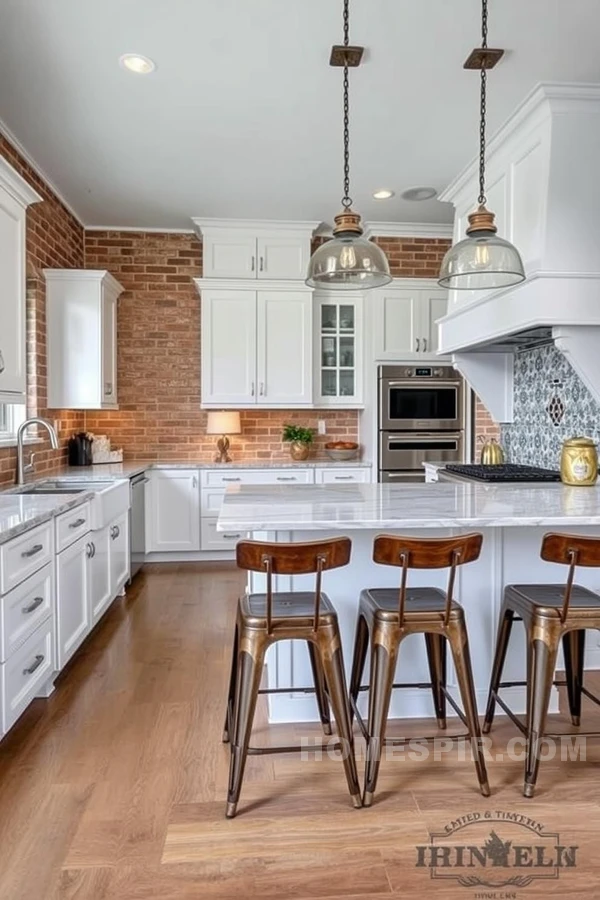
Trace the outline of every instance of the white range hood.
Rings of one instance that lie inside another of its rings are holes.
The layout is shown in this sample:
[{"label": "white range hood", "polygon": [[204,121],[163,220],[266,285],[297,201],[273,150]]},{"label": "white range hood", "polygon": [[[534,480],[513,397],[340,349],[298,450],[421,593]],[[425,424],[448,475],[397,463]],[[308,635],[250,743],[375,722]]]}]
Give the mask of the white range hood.
[{"label": "white range hood", "polygon": [[[493,292],[450,291],[447,315],[439,321],[439,353],[452,356],[454,363],[481,398],[497,422],[512,422],[513,354],[520,349],[554,341],[600,404],[600,163],[600,85],[564,84],[541,84],[526,99],[490,143],[488,154],[488,207],[496,213],[499,234],[515,244],[523,256],[528,280],[517,286]],[[456,211],[454,240],[462,238],[477,191],[477,169],[474,161],[439,198],[454,203]]]}]

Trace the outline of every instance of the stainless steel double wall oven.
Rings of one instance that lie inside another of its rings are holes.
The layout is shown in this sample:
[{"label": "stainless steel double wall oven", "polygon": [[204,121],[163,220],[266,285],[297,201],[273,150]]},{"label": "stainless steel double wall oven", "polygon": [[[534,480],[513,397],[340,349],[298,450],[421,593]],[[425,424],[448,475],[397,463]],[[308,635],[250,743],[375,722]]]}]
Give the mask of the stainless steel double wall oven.
[{"label": "stainless steel double wall oven", "polygon": [[427,461],[463,462],[467,396],[464,380],[451,366],[431,365],[399,365],[379,367],[379,481],[400,483],[424,481],[423,463]]}]

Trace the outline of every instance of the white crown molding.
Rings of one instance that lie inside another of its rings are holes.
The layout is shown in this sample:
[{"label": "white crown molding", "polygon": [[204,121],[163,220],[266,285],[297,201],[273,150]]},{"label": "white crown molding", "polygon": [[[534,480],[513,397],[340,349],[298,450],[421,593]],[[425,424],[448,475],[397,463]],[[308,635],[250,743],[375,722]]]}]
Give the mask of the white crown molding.
[{"label": "white crown molding", "polygon": [[111,290],[118,294],[123,293],[125,289],[114,277],[108,270],[78,269],[51,269],[45,268],[43,272],[47,283],[53,281],[59,282],[72,281],[78,282],[89,281],[105,285]]},{"label": "white crown molding", "polygon": [[365,224],[365,236],[374,237],[417,238],[436,238],[447,239],[452,237],[453,231],[453,225],[448,223],[421,223],[369,222]]},{"label": "white crown molding", "polygon": [[286,291],[303,291],[312,292],[313,288],[306,285],[305,281],[297,280],[266,280],[260,281],[256,279],[206,278],[192,278],[199,294],[202,289],[225,290],[241,290],[258,291],[262,292],[269,291],[281,292]]},{"label": "white crown molding", "polygon": [[241,219],[207,218],[200,218],[192,217],[191,221],[193,222],[196,230],[201,236],[204,231],[215,229],[240,230],[251,232],[257,236],[263,233],[276,231],[283,232],[294,232],[312,235],[321,225],[320,221],[267,220]]},{"label": "white crown molding", "polygon": [[[82,218],[64,196],[45,172],[23,146],[1,118],[0,120],[0,132],[43,181],[56,197],[78,222],[83,227],[85,228]],[[42,201],[42,197],[36,194],[37,200],[32,202],[37,202]]]},{"label": "white crown molding", "polygon": [[[577,101],[595,105],[600,113],[600,84],[586,83],[574,83],[540,82],[529,92],[513,112],[486,143],[486,160],[488,164],[498,149],[514,131],[523,125],[544,103],[548,103],[548,111],[554,106],[559,105],[562,113],[566,112],[571,104]],[[469,182],[475,173],[479,157],[473,157],[470,161],[440,194],[438,199],[443,202],[451,202]]]},{"label": "white crown molding", "polygon": [[42,200],[42,198],[14,168],[4,157],[0,156],[0,186],[4,188],[14,199],[24,207]]},{"label": "white crown molding", "polygon": [[188,228],[168,228],[141,226],[97,225],[86,225],[84,230],[92,232],[132,232],[157,234],[195,234],[194,229]]}]

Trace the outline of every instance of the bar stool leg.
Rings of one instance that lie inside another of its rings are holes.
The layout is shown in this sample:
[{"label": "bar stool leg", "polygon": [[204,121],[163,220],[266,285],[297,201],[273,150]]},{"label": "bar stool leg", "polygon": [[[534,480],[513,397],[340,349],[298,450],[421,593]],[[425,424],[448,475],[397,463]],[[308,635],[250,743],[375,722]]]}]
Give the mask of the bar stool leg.
[{"label": "bar stool leg", "polygon": [[331,720],[329,710],[329,706],[321,664],[312,641],[307,641],[307,644],[315,689],[316,700],[324,735],[332,735]]},{"label": "bar stool leg", "polygon": [[494,694],[498,691],[506,656],[514,618],[514,611],[504,603],[501,610],[496,643],[495,655],[493,664],[486,710],[483,726],[483,734],[488,734],[491,729],[495,713],[496,702]]},{"label": "bar stool leg", "polygon": [[424,633],[425,638],[432,688],[433,700],[439,729],[446,730],[446,698],[442,687],[446,687],[446,638],[442,635],[431,633]]},{"label": "bar stool leg", "polygon": [[234,708],[236,683],[237,677],[237,662],[239,638],[238,640],[239,628],[237,622],[235,627],[229,683],[227,705],[222,739],[223,743],[229,743],[230,737],[229,731],[231,727]]},{"label": "bar stool leg", "polygon": [[[539,760],[540,747],[544,732],[558,650],[558,637],[534,623],[531,645],[532,651],[529,704],[527,723],[527,749],[525,777],[523,795],[528,798],[533,798],[539,769]],[[542,637],[538,636],[542,630]]]},{"label": "bar stool leg", "polygon": [[369,640],[369,630],[367,621],[360,611],[357,620],[350,684],[350,719],[352,724],[354,713],[354,706],[357,701],[361,685],[363,675]]},{"label": "bar stool leg", "polygon": [[585,628],[567,632],[562,638],[565,665],[569,707],[573,726],[579,726],[581,718],[583,676],[585,645]]},{"label": "bar stool leg", "polygon": [[369,697],[368,732],[369,737],[367,742],[363,806],[371,807],[377,783],[381,758],[381,752],[385,744],[385,735],[389,708],[395,673],[399,642],[396,634],[397,626],[389,626],[385,623],[375,622],[371,648],[371,667]]},{"label": "bar stool leg", "polygon": [[470,737],[473,756],[481,793],[485,797],[490,796],[490,791],[483,750],[478,716],[475,690],[470,655],[468,637],[464,621],[459,620],[450,623],[447,629],[447,635],[450,643],[465,716]]},{"label": "bar stool leg", "polygon": [[226,811],[226,817],[231,818],[235,816],[239,799],[258,694],[263,673],[266,642],[261,633],[247,634],[242,635],[240,640],[241,648],[238,656],[234,717],[231,739],[231,749],[229,781]]},{"label": "bar stool leg", "polygon": [[339,631],[337,627],[320,632],[317,648],[320,655],[321,663],[329,693],[329,698],[335,719],[343,756],[343,762],[349,790],[355,808],[360,808],[362,804],[356,764],[348,698]]}]

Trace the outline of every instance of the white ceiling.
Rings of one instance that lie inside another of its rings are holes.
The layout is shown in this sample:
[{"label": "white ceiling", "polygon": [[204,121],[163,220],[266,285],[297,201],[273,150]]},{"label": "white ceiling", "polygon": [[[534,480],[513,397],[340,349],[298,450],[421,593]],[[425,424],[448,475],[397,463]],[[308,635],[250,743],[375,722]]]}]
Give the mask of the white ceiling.
[{"label": "white ceiling", "polygon": [[[190,216],[332,220],[341,196],[341,70],[328,67],[330,44],[342,42],[341,0],[0,0],[0,118],[87,225],[188,228]],[[352,196],[366,221],[449,222],[451,208],[436,201],[409,204],[398,197],[405,188],[428,184],[442,190],[475,154],[477,147],[478,75],[461,69],[465,57],[479,42],[480,0],[351,0],[351,40],[368,48],[363,67],[351,73]],[[509,51],[490,77],[489,122],[493,132],[539,80],[600,82],[600,0],[490,0],[490,44]],[[144,53],[156,62],[158,70],[146,77],[130,75],[117,64],[124,52]],[[383,186],[397,191],[394,200],[376,202],[370,194]]]}]

